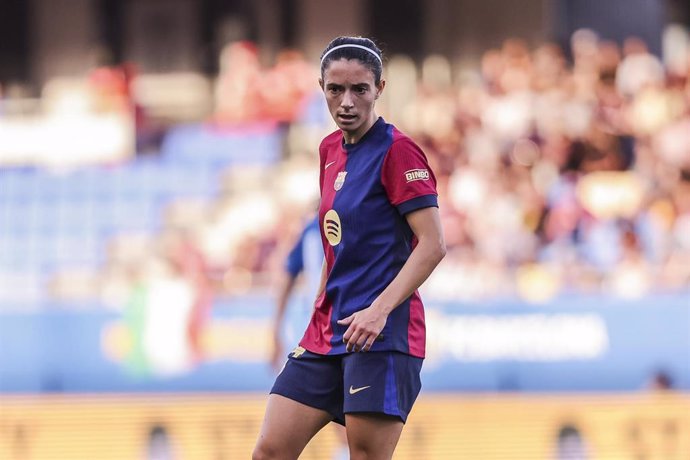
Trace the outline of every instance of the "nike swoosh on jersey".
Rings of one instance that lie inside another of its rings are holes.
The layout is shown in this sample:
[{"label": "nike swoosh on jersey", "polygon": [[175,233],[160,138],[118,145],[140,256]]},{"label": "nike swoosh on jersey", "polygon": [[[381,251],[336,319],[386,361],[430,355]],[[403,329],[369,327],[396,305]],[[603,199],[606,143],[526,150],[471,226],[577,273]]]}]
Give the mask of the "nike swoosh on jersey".
[{"label": "nike swoosh on jersey", "polygon": [[330,166],[336,162],[337,161],[334,161],[327,163],[324,168],[324,170],[328,168]]},{"label": "nike swoosh on jersey", "polygon": [[353,388],[352,384],[349,389],[349,393],[352,395],[357,393],[361,391],[371,387],[372,386],[365,386],[357,388]]}]

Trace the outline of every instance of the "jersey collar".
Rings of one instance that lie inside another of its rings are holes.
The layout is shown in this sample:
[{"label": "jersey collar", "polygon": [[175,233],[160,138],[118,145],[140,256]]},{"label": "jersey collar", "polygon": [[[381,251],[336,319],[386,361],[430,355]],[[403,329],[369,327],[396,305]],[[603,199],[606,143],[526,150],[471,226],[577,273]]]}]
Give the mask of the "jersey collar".
[{"label": "jersey collar", "polygon": [[384,119],[380,115],[376,121],[362,137],[357,143],[351,144],[346,144],[343,136],[342,141],[342,145],[345,150],[349,153],[355,150],[366,142],[370,138],[376,135],[376,133],[380,132],[385,129],[386,124]]}]

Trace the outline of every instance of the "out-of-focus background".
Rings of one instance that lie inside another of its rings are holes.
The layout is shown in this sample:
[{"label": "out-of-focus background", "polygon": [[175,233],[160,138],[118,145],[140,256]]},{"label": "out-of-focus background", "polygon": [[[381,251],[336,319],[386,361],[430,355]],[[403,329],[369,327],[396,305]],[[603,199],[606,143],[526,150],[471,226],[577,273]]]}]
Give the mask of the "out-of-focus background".
[{"label": "out-of-focus background", "polygon": [[[0,459],[249,459],[275,370],[269,365],[276,287],[286,255],[318,201],[318,142],[334,128],[317,85],[319,53],[332,37],[360,33],[377,39],[386,54],[386,90],[377,112],[412,136],[424,149],[437,176],[448,255],[421,290],[427,307],[429,353],[423,372],[424,388],[395,454],[398,459],[689,459],[690,443],[690,1],[684,0],[254,0],[1,0],[0,5]],[[284,335],[289,346],[299,338],[310,299],[304,282],[290,304]],[[302,458],[330,459],[337,445],[333,431],[323,430],[308,447]]]}]

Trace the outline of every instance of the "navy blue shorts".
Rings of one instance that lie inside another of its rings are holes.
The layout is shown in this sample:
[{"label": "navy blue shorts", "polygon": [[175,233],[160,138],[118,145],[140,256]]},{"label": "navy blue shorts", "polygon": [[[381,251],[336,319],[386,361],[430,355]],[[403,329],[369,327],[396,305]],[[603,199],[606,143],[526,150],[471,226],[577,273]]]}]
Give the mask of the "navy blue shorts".
[{"label": "navy blue shorts", "polygon": [[420,375],[423,359],[397,352],[357,352],[339,355],[319,355],[297,347],[289,356],[284,368],[278,376],[270,392],[281,395],[309,406],[326,411],[332,415],[335,422],[345,425],[345,413],[381,413],[400,418],[404,423],[421,389]]}]

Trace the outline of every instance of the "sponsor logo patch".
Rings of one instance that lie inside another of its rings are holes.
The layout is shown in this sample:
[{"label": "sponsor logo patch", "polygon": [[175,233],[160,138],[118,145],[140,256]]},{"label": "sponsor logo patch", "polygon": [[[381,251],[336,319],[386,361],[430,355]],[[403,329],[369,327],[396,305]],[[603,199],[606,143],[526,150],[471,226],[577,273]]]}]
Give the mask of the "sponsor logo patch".
[{"label": "sponsor logo patch", "polygon": [[414,181],[421,180],[425,180],[423,181],[429,180],[430,176],[428,169],[413,169],[407,171],[404,173],[407,183]]},{"label": "sponsor logo patch", "polygon": [[342,236],[341,233],[341,222],[339,216],[335,210],[331,209],[325,215],[323,221],[323,227],[324,233],[330,245],[334,246],[338,245],[341,241]]}]

